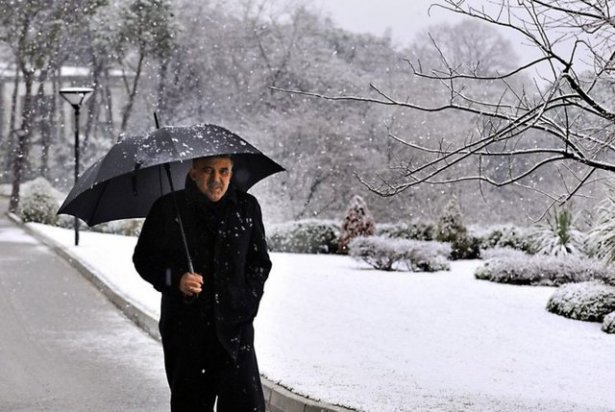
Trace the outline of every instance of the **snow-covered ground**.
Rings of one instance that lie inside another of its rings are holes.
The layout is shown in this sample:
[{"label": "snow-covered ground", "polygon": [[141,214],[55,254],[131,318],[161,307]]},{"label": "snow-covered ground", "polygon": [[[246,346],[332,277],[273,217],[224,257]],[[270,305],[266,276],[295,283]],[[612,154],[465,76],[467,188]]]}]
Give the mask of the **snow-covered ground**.
[{"label": "snow-covered ground", "polygon": [[[599,324],[570,320],[548,313],[544,308],[554,288],[513,286],[474,280],[473,273],[478,261],[453,262],[451,272],[424,273],[382,272],[373,270],[345,256],[282,254],[272,253],[274,264],[256,323],[256,346],[262,373],[270,379],[309,397],[368,411],[615,411],[615,337],[601,332]],[[83,259],[106,281],[154,316],[159,314],[159,295],[136,274],[130,261],[136,238],[81,232],[81,246],[74,248],[72,231],[35,224],[28,225],[59,241]]]}]

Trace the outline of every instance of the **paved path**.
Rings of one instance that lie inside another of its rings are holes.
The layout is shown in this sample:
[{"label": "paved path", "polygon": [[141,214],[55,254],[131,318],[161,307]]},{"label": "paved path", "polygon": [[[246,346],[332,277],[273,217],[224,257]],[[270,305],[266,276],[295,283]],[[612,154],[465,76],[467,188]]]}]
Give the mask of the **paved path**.
[{"label": "paved path", "polygon": [[125,317],[90,283],[70,265],[6,218],[7,199],[0,198],[0,411],[168,411],[168,392],[163,369],[161,346]]}]

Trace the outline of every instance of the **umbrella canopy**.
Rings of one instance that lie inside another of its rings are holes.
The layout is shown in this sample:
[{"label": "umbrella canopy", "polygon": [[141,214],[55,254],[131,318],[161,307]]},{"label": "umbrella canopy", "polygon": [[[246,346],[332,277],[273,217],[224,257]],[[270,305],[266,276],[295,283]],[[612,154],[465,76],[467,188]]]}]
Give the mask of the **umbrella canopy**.
[{"label": "umbrella canopy", "polygon": [[[69,214],[80,218],[90,226],[100,223],[119,219],[145,217],[156,199],[171,191],[171,187],[182,188],[194,158],[225,154],[232,155],[234,161],[233,174],[233,183],[242,190],[247,190],[263,178],[285,169],[237,135],[219,126],[208,124],[182,127],[162,127],[142,138],[127,138],[113,146],[107,154],[96,162],[82,174],[60,208],[57,214]],[[166,174],[164,165],[169,165],[170,169],[171,183]]]},{"label": "umbrella canopy", "polygon": [[249,143],[237,135],[222,127],[209,124],[201,124],[190,126],[165,126],[154,131],[146,137],[137,154],[137,161],[142,169],[171,162],[176,164],[189,161],[191,167],[191,160],[195,158],[225,154],[233,156],[233,183],[240,189],[246,191],[257,182],[270,175],[285,170],[284,168],[263,154]]}]

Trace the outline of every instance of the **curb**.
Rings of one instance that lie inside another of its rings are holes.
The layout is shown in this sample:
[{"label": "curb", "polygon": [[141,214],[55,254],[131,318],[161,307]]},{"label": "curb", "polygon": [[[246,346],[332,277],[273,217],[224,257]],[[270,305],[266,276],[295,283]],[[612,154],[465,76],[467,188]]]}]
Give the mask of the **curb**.
[{"label": "curb", "polygon": [[[6,216],[13,222],[17,224],[29,234],[46,245],[76,269],[99,290],[120,310],[132,321],[154,339],[160,341],[158,322],[155,318],[136,305],[127,297],[119,293],[102,280],[96,273],[96,269],[81,261],[62,245],[24,224],[20,217],[7,211]],[[270,412],[353,412],[354,410],[314,400],[301,396],[282,386],[262,376],[261,377],[267,409]]]}]

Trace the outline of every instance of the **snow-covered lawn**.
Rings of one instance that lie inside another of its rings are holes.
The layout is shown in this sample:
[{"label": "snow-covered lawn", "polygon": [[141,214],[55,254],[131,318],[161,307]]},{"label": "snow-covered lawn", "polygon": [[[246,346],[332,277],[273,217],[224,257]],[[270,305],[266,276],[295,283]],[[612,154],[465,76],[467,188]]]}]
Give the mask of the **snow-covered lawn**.
[{"label": "snow-covered lawn", "polygon": [[[475,280],[472,273],[479,261],[453,262],[451,272],[422,273],[380,272],[344,256],[282,254],[272,253],[274,265],[256,323],[256,343],[261,372],[270,379],[309,397],[368,411],[604,411],[615,411],[615,337],[601,332],[599,324],[569,320],[549,313],[544,308],[554,288],[512,286]],[[82,232],[80,247],[74,248],[72,231],[35,224],[29,225],[64,244],[90,265],[109,283],[154,316],[159,316],[159,295],[138,277],[130,262],[135,238]]]}]

